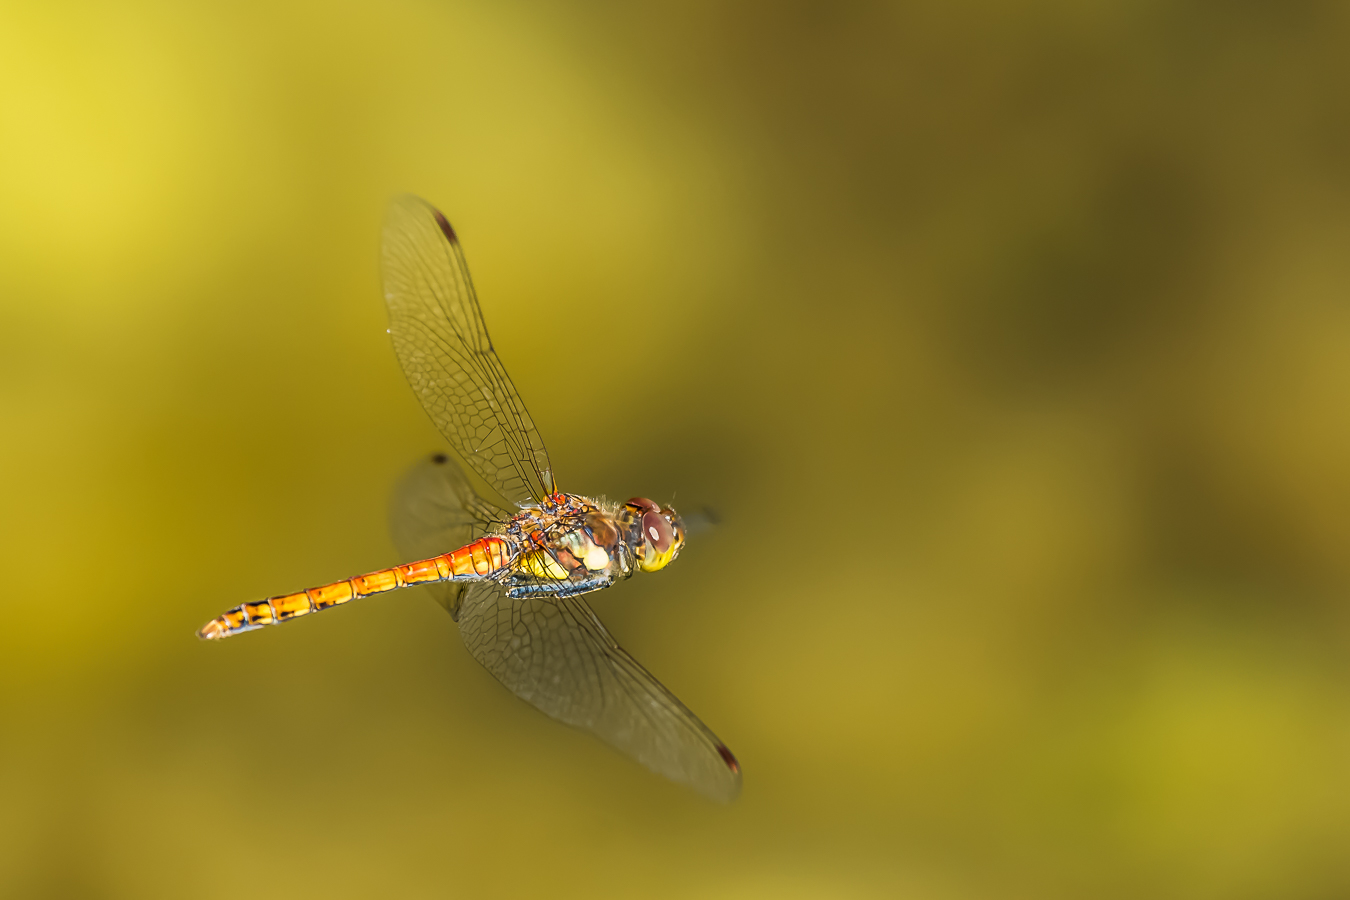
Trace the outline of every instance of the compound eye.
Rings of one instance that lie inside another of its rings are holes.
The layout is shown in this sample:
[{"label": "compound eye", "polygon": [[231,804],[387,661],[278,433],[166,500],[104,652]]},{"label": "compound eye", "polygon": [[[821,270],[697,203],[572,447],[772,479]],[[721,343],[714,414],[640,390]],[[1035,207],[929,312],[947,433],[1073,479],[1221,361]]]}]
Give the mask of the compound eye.
[{"label": "compound eye", "polygon": [[642,526],[644,537],[658,553],[665,553],[670,547],[673,540],[673,530],[668,520],[656,512],[648,512],[643,515]]},{"label": "compound eye", "polygon": [[625,505],[640,510],[645,513],[657,513],[660,509],[659,505],[649,499],[640,497],[635,497],[628,500]]}]

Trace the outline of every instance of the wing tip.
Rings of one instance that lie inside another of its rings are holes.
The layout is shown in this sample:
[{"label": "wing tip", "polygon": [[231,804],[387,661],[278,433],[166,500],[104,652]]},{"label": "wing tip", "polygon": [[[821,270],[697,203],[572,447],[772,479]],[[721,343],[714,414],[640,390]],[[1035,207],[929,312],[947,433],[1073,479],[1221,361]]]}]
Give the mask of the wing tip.
[{"label": "wing tip", "polygon": [[424,199],[414,194],[407,193],[396,195],[392,200],[389,207],[390,215],[417,215],[429,212],[433,217],[444,236],[452,243],[457,244],[458,240],[457,233],[444,215],[433,205]]},{"label": "wing tip", "polygon": [[432,211],[436,221],[442,232],[451,243],[458,243],[457,236],[453,228],[444,215],[438,210],[432,207]]},{"label": "wing tip", "polygon": [[723,761],[731,772],[738,776],[742,773],[738,761],[734,755],[725,744],[719,743],[716,748]]},{"label": "wing tip", "polygon": [[700,791],[713,800],[726,804],[734,802],[740,796],[742,785],[742,774],[739,761],[726,745],[718,742],[715,748],[725,766],[725,771],[729,777],[718,778],[700,785]]}]

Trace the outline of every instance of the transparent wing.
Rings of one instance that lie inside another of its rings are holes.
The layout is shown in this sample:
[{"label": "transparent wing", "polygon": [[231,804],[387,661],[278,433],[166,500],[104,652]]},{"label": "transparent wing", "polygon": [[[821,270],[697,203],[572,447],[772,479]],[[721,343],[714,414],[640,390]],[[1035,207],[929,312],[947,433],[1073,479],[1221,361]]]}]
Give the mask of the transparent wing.
[{"label": "transparent wing", "polygon": [[383,227],[382,274],[392,340],[401,366],[422,406],[459,456],[511,505],[541,500],[554,489],[551,467],[543,441],[491,344],[457,237],[445,217],[417,197],[403,196],[391,203]]},{"label": "transparent wing", "polygon": [[458,622],[463,640],[472,655],[511,691],[551,717],[589,731],[657,773],[691,786],[708,797],[726,802],[736,798],[742,782],[738,764],[729,750],[701,721],[618,645],[582,598],[511,600],[496,583],[475,583],[465,595]]},{"label": "transparent wing", "polygon": [[[508,519],[510,514],[480,497],[457,462],[445,454],[438,453],[424,458],[410,468],[393,493],[390,509],[390,527],[393,541],[404,562],[430,558],[462,547]],[[438,583],[424,586],[456,618],[464,583]]]}]

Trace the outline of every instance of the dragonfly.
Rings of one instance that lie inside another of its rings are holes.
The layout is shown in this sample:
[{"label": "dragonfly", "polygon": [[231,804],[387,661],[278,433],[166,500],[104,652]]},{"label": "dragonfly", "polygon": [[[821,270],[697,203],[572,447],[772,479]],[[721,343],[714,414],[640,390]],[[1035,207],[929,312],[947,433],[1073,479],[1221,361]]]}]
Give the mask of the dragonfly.
[{"label": "dragonfly", "polygon": [[554,719],[590,732],[653,771],[716,800],[730,802],[741,791],[741,765],[724,743],[614,639],[584,598],[636,574],[662,570],[678,556],[686,540],[686,525],[674,509],[637,496],[621,504],[559,491],[544,442],[490,341],[457,234],[441,212],[420,198],[405,195],[391,202],[382,230],[382,280],[393,347],[411,388],[455,454],[436,453],[413,466],[396,488],[391,505],[391,529],[395,545],[408,563],[308,589],[235,606],[198,630],[199,638],[215,641],[409,586],[425,586],[450,614],[469,653],[510,691]]}]

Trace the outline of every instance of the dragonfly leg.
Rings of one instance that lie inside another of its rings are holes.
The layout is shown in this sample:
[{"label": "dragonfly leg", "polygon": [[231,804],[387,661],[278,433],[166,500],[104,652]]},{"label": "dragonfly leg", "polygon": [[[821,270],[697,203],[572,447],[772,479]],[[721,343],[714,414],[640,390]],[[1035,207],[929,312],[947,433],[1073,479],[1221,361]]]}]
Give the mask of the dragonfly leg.
[{"label": "dragonfly leg", "polygon": [[602,576],[574,583],[562,584],[525,584],[508,589],[507,594],[511,599],[523,599],[530,596],[546,595],[554,597],[573,596],[587,593],[602,589],[613,584],[613,578],[608,576]]}]

